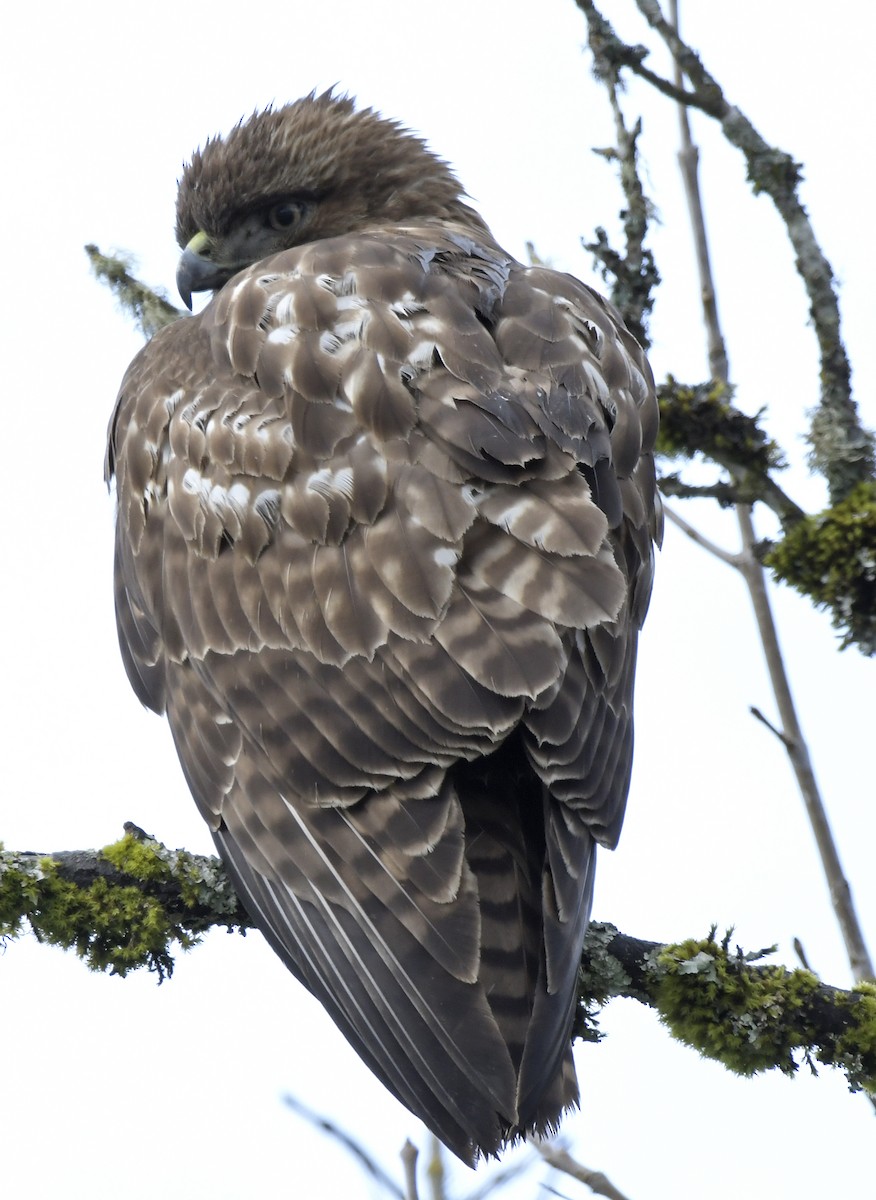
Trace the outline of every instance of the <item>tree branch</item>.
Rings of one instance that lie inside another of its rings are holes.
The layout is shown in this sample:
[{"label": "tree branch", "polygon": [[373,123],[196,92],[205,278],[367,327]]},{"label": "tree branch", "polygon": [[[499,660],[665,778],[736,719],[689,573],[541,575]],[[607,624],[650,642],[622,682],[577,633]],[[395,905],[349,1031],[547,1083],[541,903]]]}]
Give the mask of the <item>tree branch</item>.
[{"label": "tree branch", "polygon": [[[853,974],[857,980],[874,978],[874,971],[833,836],[794,703],[768,595],[764,570],[761,564],[750,504],[740,503],[735,506],[743,546],[738,565],[749,590],[769,675],[783,727],[782,736],[818,847],[833,906],[844,940]],[[697,249],[710,357],[721,372],[715,377],[725,389],[730,389],[729,366],[716,303],[707,300],[715,295],[698,174],[698,156],[693,145],[686,108],[678,106],[682,146],[680,160]],[[681,71],[694,70],[693,84],[701,86],[703,79],[713,83],[678,36],[677,29],[664,21],[655,0],[636,0],[642,10],[660,30],[675,56],[677,81],[681,81]],[[737,469],[733,474],[740,483],[745,481],[746,473]],[[674,17],[677,23],[677,0],[672,0]]]},{"label": "tree branch", "polygon": [[822,393],[818,408],[814,411],[809,435],[813,466],[827,478],[832,502],[840,501],[861,482],[873,480],[876,469],[873,434],[862,425],[851,392],[851,371],[841,335],[841,322],[832,269],[816,238],[806,210],[799,198],[800,167],[787,153],[770,146],[741,111],[727,101],[718,83],[664,15],[657,0],[635,0],[639,9],[670,50],[680,71],[694,85],[691,92],[660,77],[644,66],[647,48],[625,44],[590,0],[576,0],[588,23],[591,47],[598,46],[597,73],[601,79],[600,62],[610,63],[615,73],[626,67],[685,108],[694,106],[720,122],[724,135],[745,157],[748,177],[756,193],[764,192],[770,196],[784,222],[796,256],[796,266],[809,297],[811,318],[820,350]]},{"label": "tree branch", "polygon": [[407,1138],[400,1153],[405,1179],[405,1200],[419,1200],[416,1173],[416,1167],[418,1156],[418,1148]]},{"label": "tree branch", "polygon": [[809,436],[812,466],[826,476],[832,503],[842,501],[859,483],[873,480],[876,468],[873,436],[860,421],[851,390],[851,369],[841,335],[841,319],[832,269],[819,244],[806,211],[799,198],[800,166],[788,154],[769,145],[739,108],[728,104],[718,83],[705,68],[697,54],[680,38],[677,26],[664,18],[658,0],[635,0],[641,12],[670,49],[680,75],[686,75],[699,95],[708,92],[715,99],[710,114],[720,121],[725,137],[745,156],[748,175],[756,193],[762,191],[769,195],[783,220],[796,255],[795,263],[809,298],[811,318],[821,357],[821,400],[812,417]]},{"label": "tree branch", "polygon": [[664,513],[667,519],[678,527],[689,538],[706,551],[728,565],[740,569],[740,555],[727,551],[709,539],[698,530],[687,522],[681,515],[667,505],[664,509]]},{"label": "tree branch", "polygon": [[[293,1112],[307,1121],[317,1129],[326,1134],[350,1153],[364,1170],[376,1183],[397,1200],[415,1200],[416,1193],[404,1192],[357,1139],[332,1120],[312,1109],[290,1094],[283,1096],[283,1103]],[[405,1149],[412,1144],[408,1141],[402,1151],[403,1162]],[[416,1151],[413,1147],[414,1162],[416,1158]]]},{"label": "tree branch", "polygon": [[674,1037],[744,1077],[772,1068],[793,1075],[802,1061],[813,1067],[813,1059],[845,1069],[852,1090],[876,1091],[876,985],[864,981],[849,993],[820,983],[812,972],[759,964],[769,950],[745,954],[740,948],[730,951],[730,933],[718,944],[713,928],[706,937],[668,946],[644,941],[620,933],[611,925],[593,924],[588,932],[582,963],[583,977],[576,1035],[595,1041],[599,1035],[593,1027],[593,1009],[615,995],[626,996],[655,1008]]},{"label": "tree branch", "polygon": [[216,924],[244,932],[252,926],[219,859],[168,849],[129,822],[123,840],[99,850],[52,853],[10,852],[0,848],[0,940],[12,940],[28,927],[38,941],[75,950],[90,968],[120,975],[144,967],[156,973],[160,982],[172,975],[175,948],[189,949],[198,943],[201,934]]},{"label": "tree branch", "polygon": [[648,322],[654,302],[654,293],[660,282],[659,272],[646,240],[652,207],[646,196],[639,177],[637,143],[642,124],[637,121],[631,130],[627,125],[618,98],[620,86],[617,65],[608,57],[602,57],[600,39],[591,28],[590,44],[597,74],[606,87],[615,124],[617,146],[597,152],[619,164],[620,181],[626,203],[621,213],[625,242],[624,253],[619,253],[611,247],[606,230],[599,226],[595,231],[595,241],[582,243],[592,255],[603,277],[610,286],[612,301],[621,313],[627,326],[643,347],[649,347]]},{"label": "tree branch", "polygon": [[[657,453],[673,458],[700,455],[726,468],[734,478],[732,489],[721,482],[710,487],[708,492],[720,501],[752,505],[758,500],[770,507],[782,523],[785,538],[762,557],[776,575],[831,612],[833,623],[843,634],[843,646],[854,644],[866,655],[876,652],[876,485],[867,481],[848,491],[848,456],[842,447],[859,436],[829,418],[820,426],[822,445],[828,435],[840,439],[836,469],[830,476],[834,507],[816,517],[809,517],[774,480],[774,471],[784,465],[781,451],[760,427],[760,412],[751,418],[734,407],[728,377],[726,351],[721,334],[702,209],[696,194],[698,153],[690,137],[685,108],[680,111],[684,144],[680,155],[701,274],[710,366],[716,377],[707,383],[686,386],[669,377],[658,389],[661,417]],[[622,213],[626,245],[624,254],[613,249],[603,227],[596,230],[595,242],[585,243],[611,287],[611,298],[641,342],[647,346],[647,322],[659,273],[645,241],[651,209],[638,175],[637,144],[641,124],[628,128],[619,104],[620,68],[626,65],[640,71],[645,49],[622,44],[591,3],[581,3],[587,18],[595,74],[606,86],[617,132],[617,146],[601,153],[620,164],[620,178],[626,203]],[[719,116],[724,97],[707,75],[700,106]],[[670,476],[663,490],[678,496],[702,496],[704,492]],[[829,285],[822,330],[833,330],[844,362],[846,354],[827,310],[837,299]],[[858,417],[847,386],[846,416]],[[679,75],[674,98],[685,98]],[[825,387],[825,397],[836,399],[837,388]],[[857,463],[858,450],[848,452]],[[868,445],[869,433],[859,433]],[[825,332],[822,347],[830,340]]]},{"label": "tree branch", "polygon": [[[743,1075],[774,1067],[790,1074],[798,1067],[793,1053],[843,1067],[853,1087],[876,1088],[876,985],[862,985],[861,990],[847,993],[820,983],[812,973],[755,964],[761,954],[730,953],[728,940],[716,944],[713,930],[707,938],[667,946],[621,934],[613,926],[593,924],[586,939],[575,1036],[598,1041],[597,1010],[615,996],[628,996],[655,1008],[674,1036]],[[170,850],[130,825],[122,840],[101,850],[45,855],[0,851],[0,938],[10,940],[30,928],[40,940],[74,949],[89,967],[121,975],[143,966],[156,972],[161,980],[171,975],[176,947],[190,948],[212,924],[244,932],[250,927],[219,859]]]},{"label": "tree branch", "polygon": [[605,1197],[609,1200],[628,1200],[628,1197],[613,1185],[604,1173],[587,1168],[576,1160],[562,1146],[539,1139],[530,1138],[530,1143],[534,1145],[545,1162],[553,1168],[586,1185],[594,1194]]},{"label": "tree branch", "polygon": [[123,311],[128,314],[145,338],[150,338],[162,328],[187,314],[173,306],[165,295],[146,285],[131,274],[133,264],[131,259],[120,254],[112,255],[103,254],[95,244],[88,244],[84,248],[95,276],[110,288]]}]

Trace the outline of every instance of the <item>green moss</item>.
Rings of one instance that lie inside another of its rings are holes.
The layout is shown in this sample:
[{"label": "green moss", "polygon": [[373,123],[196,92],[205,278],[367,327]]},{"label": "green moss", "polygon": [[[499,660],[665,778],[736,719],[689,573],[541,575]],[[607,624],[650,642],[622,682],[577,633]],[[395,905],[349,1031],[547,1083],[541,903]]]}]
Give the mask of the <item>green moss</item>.
[{"label": "green moss", "polygon": [[37,940],[75,951],[90,968],[124,976],[130,971],[144,966],[162,979],[173,974],[173,951],[195,946],[200,933],[226,915],[228,928],[249,924],[219,861],[169,849],[138,831],[103,849],[98,856],[115,870],[95,879],[93,867],[87,883],[77,882],[52,859],[4,853],[0,866],[0,938],[16,938],[29,926]]},{"label": "green moss", "polygon": [[[41,881],[46,873],[41,863],[27,871],[19,865],[19,857],[6,854],[4,862],[0,866],[0,938],[5,942],[19,936],[25,922],[25,915],[38,901]],[[0,842],[0,850],[4,849]]]},{"label": "green moss", "polygon": [[168,866],[162,859],[158,851],[158,843],[148,838],[139,838],[129,833],[119,841],[103,848],[100,853],[101,857],[134,878],[146,881],[170,880],[171,875]]},{"label": "green moss", "polygon": [[732,390],[719,381],[685,386],[670,376],[658,388],[661,422],[657,445],[658,453],[670,458],[691,458],[698,453],[726,467],[738,467],[762,475],[784,465],[779,447],[759,427],[762,411],[750,418],[732,405]]},{"label": "green moss", "polygon": [[832,623],[843,634],[842,647],[855,644],[867,655],[876,654],[876,483],[861,483],[842,501],[821,513],[805,517],[788,529],[782,541],[772,547],[764,560],[778,577],[831,613]]},{"label": "green moss", "polygon": [[201,907],[209,909],[212,914],[227,914],[234,924],[240,924],[243,916],[238,898],[218,858],[210,858],[192,854],[183,850],[171,850],[155,839],[139,831],[135,833],[128,832],[124,838],[100,851],[101,856],[120,870],[136,879],[149,883],[165,884],[179,889],[184,906],[194,909]]},{"label": "green moss", "polygon": [[170,920],[162,904],[135,886],[121,886],[99,878],[85,888],[59,877],[55,863],[46,857],[36,868],[6,865],[0,875],[0,937],[15,937],[21,932],[26,921],[37,940],[75,951],[89,968],[123,976],[131,970],[145,966],[163,978],[172,974],[173,964],[170,948],[175,941],[185,949],[195,944],[196,938]]},{"label": "green moss", "polygon": [[822,1061],[830,1061],[844,1068],[848,1076],[853,1090],[864,1089],[872,1094],[876,1092],[876,983],[866,982],[856,985],[849,998],[845,998],[840,1002],[848,1012],[849,1022],[847,1031],[837,1038],[831,1058],[821,1054]]},{"label": "green moss", "polygon": [[711,937],[664,947],[654,958],[654,968],[660,977],[655,996],[661,1018],[675,1037],[699,1050],[706,1057],[717,1059],[734,1072],[747,1076],[772,1067],[791,1075],[797,1068],[792,1052],[810,1044],[812,1030],[801,1029],[797,1016],[820,986],[815,975],[803,970],[788,972],[779,967],[749,967],[750,958],[730,955],[726,941],[719,945]]}]

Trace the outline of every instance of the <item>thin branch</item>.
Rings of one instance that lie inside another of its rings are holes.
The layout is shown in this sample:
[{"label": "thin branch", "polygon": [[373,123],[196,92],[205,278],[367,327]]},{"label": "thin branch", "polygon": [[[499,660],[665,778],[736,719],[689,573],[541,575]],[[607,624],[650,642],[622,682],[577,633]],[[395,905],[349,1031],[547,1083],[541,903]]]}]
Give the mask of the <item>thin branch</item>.
[{"label": "thin branch", "polygon": [[748,488],[735,482],[721,479],[709,484],[688,484],[676,474],[662,475],[658,481],[663,496],[679,499],[714,499],[722,508],[730,508],[739,503],[753,503],[754,498],[746,493]]},{"label": "thin branch", "polygon": [[[874,970],[842,867],[796,711],[768,595],[765,573],[757,557],[757,543],[750,506],[738,503],[736,511],[742,542],[742,553],[736,564],[748,586],[766,662],[783,727],[781,734],[803,798],[822,861],[834,910],[845,942],[853,975],[858,980],[874,978]],[[729,365],[719,321],[698,177],[698,155],[693,145],[686,109],[679,105],[682,148],[680,159],[697,250],[704,318],[708,333],[710,361],[718,370],[717,378],[729,388]],[[665,21],[656,0],[637,0],[639,7],[668,44],[675,58],[676,82],[681,81],[683,71],[691,75],[695,86],[717,86],[682,40],[677,33],[677,0],[672,0],[673,26]],[[838,342],[839,316],[829,284],[830,270],[825,261],[830,297],[836,310],[835,336]],[[846,368],[845,378],[848,385],[848,368],[843,347],[838,343]],[[794,203],[802,210],[794,195]]]},{"label": "thin branch", "polygon": [[741,505],[737,511],[743,542],[743,560],[740,568],[750,593],[769,675],[782,725],[782,738],[803,799],[822,863],[834,912],[840,927],[854,978],[859,981],[876,978],[873,965],[854,903],[850,886],[844,872],[793,699],[769,599],[764,570],[754,554],[757,542],[750,509]]},{"label": "thin branch", "polygon": [[418,1156],[418,1148],[407,1138],[400,1153],[405,1179],[405,1190],[403,1200],[419,1200],[416,1173],[416,1168]]},{"label": "thin branch", "polygon": [[429,1134],[429,1140],[430,1146],[427,1173],[431,1194],[431,1200],[446,1200],[445,1182],[446,1178],[442,1144],[434,1134]]},{"label": "thin branch", "polygon": [[750,706],[749,710],[752,716],[770,730],[774,735],[783,745],[787,750],[789,747],[789,743],[784,733],[780,730],[755,706]]},{"label": "thin branch", "polygon": [[599,63],[607,63],[616,74],[624,66],[685,108],[696,107],[720,122],[724,135],[745,157],[749,178],[756,192],[768,193],[784,222],[796,256],[796,265],[810,300],[810,314],[820,349],[822,394],[810,427],[813,466],[827,477],[832,503],[842,500],[859,483],[872,480],[876,471],[876,453],[873,435],[862,425],[851,392],[851,370],[841,336],[839,307],[831,267],[818,242],[799,196],[800,167],[789,155],[769,145],[740,110],[728,102],[715,78],[706,70],[697,54],[681,39],[675,27],[665,19],[658,0],[635,0],[640,10],[667,45],[681,72],[692,82],[693,91],[686,90],[679,82],[673,84],[643,66],[648,49],[623,43],[591,0],[576,0],[588,23],[590,45],[598,49],[597,74],[602,78]]},{"label": "thin branch", "polygon": [[[589,44],[596,58],[606,64],[616,73],[625,67],[633,71],[660,92],[674,101],[699,108],[713,116],[718,115],[714,110],[714,96],[689,92],[654,72],[643,64],[649,53],[648,48],[640,45],[631,46],[623,42],[616,34],[610,24],[602,15],[591,0],[576,0],[577,5],[587,19],[589,31]],[[604,82],[602,72],[597,68],[597,77]]]},{"label": "thin branch", "polygon": [[291,1110],[337,1142],[352,1155],[367,1174],[384,1189],[398,1200],[410,1200],[398,1185],[369,1153],[357,1139],[333,1121],[305,1105],[290,1093],[283,1097],[284,1104]]},{"label": "thin branch", "polygon": [[726,564],[740,570],[740,556],[727,551],[713,542],[691,525],[672,508],[668,505],[664,505],[664,514],[669,521],[676,525],[685,535],[706,551]]},{"label": "thin branch", "polygon": [[95,276],[109,286],[123,311],[129,315],[145,337],[150,338],[164,326],[174,322],[186,314],[171,304],[165,295],[143,283],[131,273],[133,265],[131,259],[120,254],[110,255],[102,253],[96,245],[88,244],[84,248]]},{"label": "thin branch", "polygon": [[[677,106],[681,137],[681,147],[678,158],[684,183],[701,287],[701,298],[707,337],[709,369],[713,379],[729,382],[729,364],[726,347],[720,325],[717,300],[712,273],[704,210],[700,200],[698,184],[699,150],[693,143],[686,104],[680,101]],[[683,81],[678,59],[674,58],[675,83],[680,87]],[[671,0],[672,21],[676,32],[678,28],[677,0]]]},{"label": "thin branch", "polygon": [[[832,503],[841,500],[858,484],[873,479],[876,469],[873,434],[862,426],[851,390],[851,369],[841,335],[841,320],[832,269],[817,240],[805,208],[799,198],[800,166],[788,155],[770,146],[738,108],[729,104],[716,80],[705,68],[697,54],[680,38],[676,24],[665,19],[658,0],[635,0],[641,12],[666,43],[675,60],[677,84],[684,74],[691,82],[697,95],[710,95],[714,102],[703,110],[719,120],[726,138],[745,155],[749,177],[756,190],[768,193],[783,220],[796,255],[796,265],[810,300],[810,314],[820,349],[822,394],[810,428],[813,465],[827,477]],[[683,109],[690,102],[677,96]]]},{"label": "thin branch", "polygon": [[648,323],[660,277],[652,253],[645,245],[652,209],[643,189],[637,166],[637,144],[642,124],[637,121],[631,129],[627,126],[618,96],[620,85],[617,66],[610,59],[602,57],[600,39],[591,28],[590,43],[596,71],[607,90],[615,125],[616,147],[598,152],[619,163],[620,182],[627,206],[621,211],[625,242],[624,253],[619,253],[612,248],[604,227],[596,228],[594,241],[583,245],[594,257],[606,281],[610,283],[612,301],[621,313],[627,326],[643,347],[649,346]]},{"label": "thin branch", "polygon": [[605,1197],[609,1200],[630,1200],[627,1196],[614,1186],[602,1172],[589,1169],[572,1157],[563,1147],[538,1139],[530,1139],[542,1158],[553,1168],[586,1185],[594,1194]]},{"label": "thin branch", "polygon": [[[761,426],[762,411],[750,417],[734,406],[732,389],[717,376],[696,384],[683,383],[670,374],[657,388],[661,419],[656,451],[662,459],[690,459],[698,455],[723,467],[736,477],[741,499],[748,503],[761,501],[773,509],[784,526],[798,524],[807,514],[773,481],[772,472],[785,466],[782,451]],[[717,310],[713,293],[703,297],[709,308],[710,359],[722,370],[727,361],[723,343],[713,341],[721,335],[714,325]]]}]

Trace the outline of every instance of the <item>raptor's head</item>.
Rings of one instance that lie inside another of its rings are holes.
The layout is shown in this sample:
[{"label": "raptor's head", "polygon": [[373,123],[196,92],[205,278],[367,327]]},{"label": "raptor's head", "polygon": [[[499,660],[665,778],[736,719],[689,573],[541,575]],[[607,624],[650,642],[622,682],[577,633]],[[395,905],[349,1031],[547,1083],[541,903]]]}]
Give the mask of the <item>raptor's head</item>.
[{"label": "raptor's head", "polygon": [[241,269],[294,245],[387,224],[409,224],[431,219],[461,221],[484,233],[483,221],[461,200],[462,188],[445,162],[429,151],[424,142],[398,124],[368,109],[356,112],[353,99],[328,93],[313,94],[279,109],[267,109],[238,124],[226,137],[210,139],[185,167],[179,184],[176,234],[183,252],[176,277],[180,295],[189,308],[193,292],[218,289]]}]

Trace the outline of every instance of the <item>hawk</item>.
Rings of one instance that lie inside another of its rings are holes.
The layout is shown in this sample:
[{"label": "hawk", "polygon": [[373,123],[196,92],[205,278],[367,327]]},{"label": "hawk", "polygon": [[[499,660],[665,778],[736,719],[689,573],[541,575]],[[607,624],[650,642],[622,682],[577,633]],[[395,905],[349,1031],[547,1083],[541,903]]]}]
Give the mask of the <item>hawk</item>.
[{"label": "hawk", "polygon": [[526,1133],[552,1131],[579,1095],[569,1047],[580,956],[591,904],[596,846],[616,844],[630,781],[635,647],[649,598],[659,517],[652,452],[658,417],[652,376],[642,351],[609,303],[571,276],[518,262],[498,245],[446,164],[401,125],[332,92],[258,113],[193,154],[178,187],[179,293],[214,292],[204,311],[161,330],[130,364],[111,420],[106,474],[117,482],[115,602],[122,657],[134,691],[146,706],[167,716],[186,780],[246,908],[286,966],[319,1000],[376,1076],[465,1162]]}]

